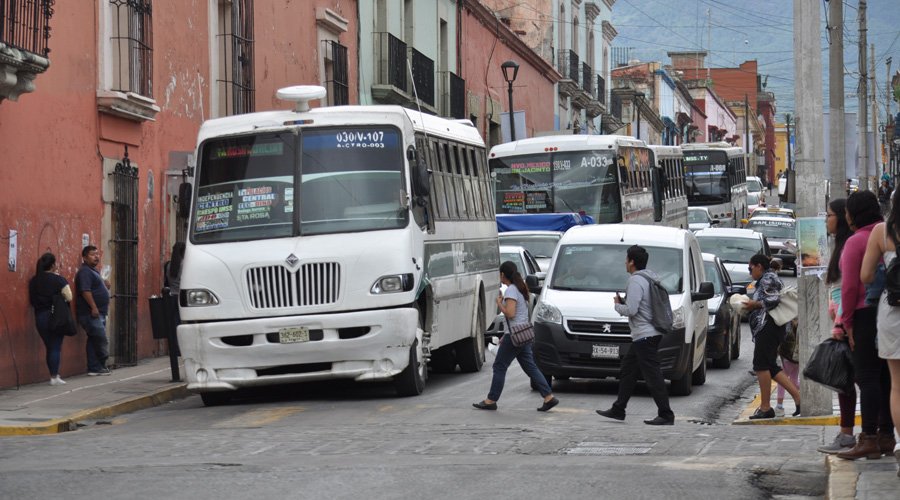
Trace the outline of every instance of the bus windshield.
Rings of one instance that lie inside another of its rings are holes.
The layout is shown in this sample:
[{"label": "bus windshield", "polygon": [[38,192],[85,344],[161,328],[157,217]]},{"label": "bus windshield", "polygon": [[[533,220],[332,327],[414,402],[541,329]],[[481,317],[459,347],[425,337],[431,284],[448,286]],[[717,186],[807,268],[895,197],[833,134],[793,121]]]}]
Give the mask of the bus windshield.
[{"label": "bus windshield", "polygon": [[598,223],[616,223],[622,221],[619,186],[615,162],[615,152],[611,150],[601,151],[577,151],[533,154],[491,159],[490,164],[491,170],[496,176],[496,210],[497,214],[579,212],[583,211]]},{"label": "bus windshield", "polygon": [[727,154],[723,151],[684,151],[684,164],[686,172],[686,182],[687,194],[689,203],[698,204],[715,204],[730,201],[730,189],[727,171]]},{"label": "bus windshield", "polygon": [[351,232],[406,227],[408,215],[402,204],[403,181],[401,169],[404,165],[399,131],[391,127],[305,129],[297,136],[293,132],[265,133],[246,136],[210,139],[202,145],[199,156],[197,179],[197,196],[192,227],[192,238],[195,243],[238,241],[341,232]]}]

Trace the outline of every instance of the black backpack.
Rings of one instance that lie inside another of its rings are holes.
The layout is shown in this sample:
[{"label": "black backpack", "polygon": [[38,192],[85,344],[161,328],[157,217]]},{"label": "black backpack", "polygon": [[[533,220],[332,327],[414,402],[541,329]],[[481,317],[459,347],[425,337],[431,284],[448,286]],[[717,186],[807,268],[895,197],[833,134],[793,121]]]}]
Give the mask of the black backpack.
[{"label": "black backpack", "polygon": [[58,335],[73,336],[77,334],[76,324],[69,305],[60,292],[53,296],[53,303],[51,307],[48,327],[51,333]]},{"label": "black backpack", "polygon": [[[887,304],[896,307],[900,306],[900,264],[896,255],[887,265],[885,272],[885,288]],[[897,249],[897,243],[893,234],[888,234]],[[885,231],[889,230],[886,226]]]},{"label": "black backpack", "polygon": [[658,332],[665,334],[672,333],[674,321],[668,291],[663,287],[658,279],[653,279],[647,275],[640,272],[634,273],[649,281],[650,287],[651,323]]}]

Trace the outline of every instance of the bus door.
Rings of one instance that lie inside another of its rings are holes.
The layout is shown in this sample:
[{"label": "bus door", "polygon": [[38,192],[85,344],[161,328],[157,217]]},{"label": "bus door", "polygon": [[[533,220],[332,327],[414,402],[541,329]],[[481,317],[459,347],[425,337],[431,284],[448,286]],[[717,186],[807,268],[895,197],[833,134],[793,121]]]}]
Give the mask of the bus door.
[{"label": "bus door", "polygon": [[653,203],[654,221],[659,222],[663,220],[665,190],[667,181],[663,168],[657,167],[651,168]]}]

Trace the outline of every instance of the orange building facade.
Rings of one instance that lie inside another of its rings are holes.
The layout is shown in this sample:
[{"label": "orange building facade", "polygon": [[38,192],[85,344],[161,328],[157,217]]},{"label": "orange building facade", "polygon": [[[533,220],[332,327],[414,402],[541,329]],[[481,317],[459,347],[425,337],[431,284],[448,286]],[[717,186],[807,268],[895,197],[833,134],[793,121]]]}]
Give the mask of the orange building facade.
[{"label": "orange building facade", "polygon": [[[127,365],[166,352],[165,342],[152,339],[148,307],[150,296],[161,292],[163,267],[173,244],[184,236],[184,222],[177,211],[178,191],[191,164],[198,128],[205,119],[237,113],[289,107],[274,98],[276,88],[299,84],[319,84],[329,88],[329,103],[356,103],[357,11],[356,1],[326,0],[256,2],[244,0],[194,2],[166,1],[111,2],[107,0],[68,0],[54,4],[48,69],[34,80],[35,91],[0,101],[0,225],[0,231],[9,248],[9,264],[0,288],[0,311],[5,327],[0,336],[0,388],[48,379],[43,346],[35,328],[27,290],[39,255],[49,251],[57,256],[61,275],[72,283],[84,244],[96,245],[103,253],[101,264],[111,267],[112,298],[108,329],[112,365]],[[86,372],[84,333],[64,340],[60,373],[63,377]]]}]

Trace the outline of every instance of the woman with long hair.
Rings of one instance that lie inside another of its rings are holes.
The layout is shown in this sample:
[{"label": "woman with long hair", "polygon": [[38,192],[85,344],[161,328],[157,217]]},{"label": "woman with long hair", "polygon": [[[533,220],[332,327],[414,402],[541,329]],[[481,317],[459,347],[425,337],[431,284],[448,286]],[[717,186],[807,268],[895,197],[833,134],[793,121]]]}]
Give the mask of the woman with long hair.
[{"label": "woman with long hair", "polygon": [[890,377],[885,360],[879,358],[876,343],[877,307],[866,302],[867,289],[861,279],[863,261],[870,235],[876,225],[882,221],[881,210],[875,194],[870,191],[853,192],[847,199],[846,208],[847,223],[856,230],[846,242],[839,263],[842,279],[841,302],[841,321],[851,347],[854,372],[859,391],[862,430],[853,449],[836,454],[841,458],[853,460],[861,458],[878,459],[885,453],[892,453],[895,443],[893,425],[889,411]]},{"label": "woman with long hair", "polygon": [[[513,346],[511,337],[509,332],[501,338],[493,365],[493,378],[487,398],[472,405],[476,408],[486,410],[497,410],[497,402],[503,390],[507,370],[513,359],[517,359],[522,368],[543,397],[543,405],[537,411],[548,411],[558,404],[559,400],[553,396],[552,391],[547,381],[534,362],[531,341],[519,346]],[[506,293],[497,297],[497,305],[508,324],[508,332],[515,326],[529,323],[528,310],[529,291],[514,262],[506,261],[500,267],[500,280],[506,287]]]},{"label": "woman with long hair", "polygon": [[[900,422],[900,307],[890,305],[887,301],[887,290],[882,295],[878,308],[877,321],[877,342],[878,356],[887,362],[890,375],[890,393],[889,404],[893,423]],[[894,193],[887,222],[875,226],[868,241],[861,272],[862,281],[868,283],[874,281],[876,267],[881,259],[888,266],[896,259],[898,245],[900,245],[900,197]],[[896,458],[900,463],[900,449],[895,440],[893,451]],[[886,447],[882,447],[880,451],[887,452]],[[885,440],[885,446],[890,441]]]},{"label": "woman with long hair", "polygon": [[59,373],[61,351],[64,335],[50,330],[49,323],[54,296],[61,293],[68,304],[72,299],[72,292],[66,279],[57,274],[57,263],[55,255],[47,251],[37,261],[35,274],[29,282],[29,298],[34,310],[36,327],[45,346],[46,354],[45,359],[50,375],[50,385],[62,385],[67,383],[61,379]]},{"label": "woman with long hair", "polygon": [[[832,336],[838,340],[844,340],[845,334],[841,320],[841,275],[839,263],[846,241],[854,233],[845,216],[846,210],[846,199],[840,198],[831,201],[827,207],[826,228],[828,232],[834,239],[834,244],[826,275],[826,284],[829,288],[829,313],[833,321]],[[855,442],[854,433],[856,406],[856,389],[854,384],[849,392],[843,393],[838,393],[840,412],[840,430],[832,443],[818,447],[818,451],[829,454],[833,454],[848,450],[854,446]]]}]

